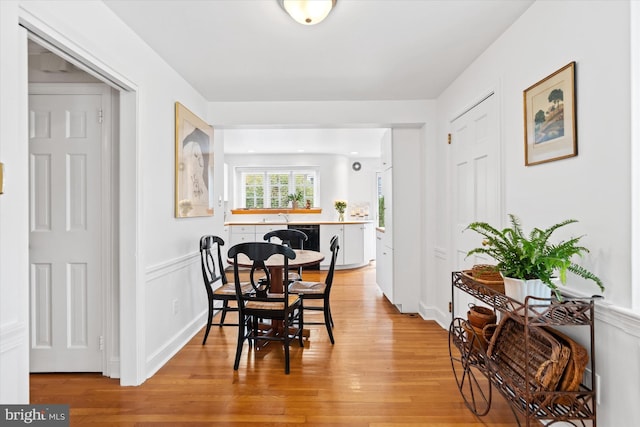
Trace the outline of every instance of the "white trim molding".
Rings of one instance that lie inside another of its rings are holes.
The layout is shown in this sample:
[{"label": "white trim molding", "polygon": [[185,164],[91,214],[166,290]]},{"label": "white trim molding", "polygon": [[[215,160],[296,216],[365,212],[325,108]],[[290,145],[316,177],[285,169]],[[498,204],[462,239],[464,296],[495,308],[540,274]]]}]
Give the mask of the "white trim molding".
[{"label": "white trim molding", "polygon": [[25,344],[25,337],[28,337],[28,328],[24,323],[18,322],[14,322],[6,324],[0,326],[0,354],[9,352]]},{"label": "white trim molding", "polygon": [[640,122],[639,118],[640,112],[640,3],[631,0],[630,5],[630,29],[631,33],[630,48],[630,79],[631,139],[630,143],[631,157],[631,225],[631,302],[633,311],[640,313],[640,262],[637,262],[640,258]]},{"label": "white trim molding", "polygon": [[145,274],[145,281],[148,283],[168,275],[174,272],[190,267],[197,262],[199,262],[199,252],[194,252],[148,267],[147,268]]}]

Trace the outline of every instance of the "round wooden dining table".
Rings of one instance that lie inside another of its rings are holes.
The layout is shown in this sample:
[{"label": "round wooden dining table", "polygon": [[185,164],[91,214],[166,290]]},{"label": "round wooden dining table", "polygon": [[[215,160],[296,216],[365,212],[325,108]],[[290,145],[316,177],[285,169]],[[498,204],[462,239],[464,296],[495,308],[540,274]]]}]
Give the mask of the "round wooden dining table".
[{"label": "round wooden dining table", "polygon": [[[272,256],[265,261],[265,266],[269,269],[270,279],[270,293],[284,293],[284,282],[283,278],[284,268],[284,256],[277,254]],[[303,267],[317,264],[324,260],[325,256],[320,252],[311,250],[297,249],[293,249],[297,257],[288,260],[288,268],[294,268]],[[274,325],[263,326],[264,334],[283,334],[282,321],[274,321]],[[251,268],[253,264],[251,260],[244,254],[238,254],[238,267],[244,267]],[[261,349],[269,342],[265,340],[260,343],[256,343],[256,349]],[[305,328],[302,335],[309,338],[309,330]],[[234,259],[229,258],[228,263],[234,266]]]},{"label": "round wooden dining table", "polygon": [[[269,273],[271,277],[271,285],[270,292],[275,293],[283,293],[284,289],[283,279],[284,259],[284,255],[273,255],[265,261],[265,266],[269,269]],[[297,257],[288,260],[288,266],[290,269],[308,266],[317,264],[324,260],[325,256],[320,252],[311,250],[297,249],[293,249]],[[252,268],[252,261],[243,254],[238,254],[238,266]],[[234,265],[234,259],[228,259],[229,264]]]}]

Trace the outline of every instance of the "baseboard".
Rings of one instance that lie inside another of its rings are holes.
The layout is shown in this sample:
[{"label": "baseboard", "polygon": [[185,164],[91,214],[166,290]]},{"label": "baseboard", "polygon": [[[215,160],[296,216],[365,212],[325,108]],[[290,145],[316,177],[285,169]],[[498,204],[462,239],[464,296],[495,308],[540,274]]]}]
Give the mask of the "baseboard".
[{"label": "baseboard", "polygon": [[421,303],[420,304],[419,309],[419,313],[423,319],[428,320],[432,320],[439,324],[443,329],[448,330],[451,321],[451,317],[450,313],[445,313],[435,307],[431,306],[427,306]]},{"label": "baseboard", "polygon": [[202,328],[206,324],[207,318],[207,312],[205,311],[198,316],[178,333],[171,338],[166,344],[157,351],[148,357],[146,361],[146,379],[150,378],[189,342]]}]

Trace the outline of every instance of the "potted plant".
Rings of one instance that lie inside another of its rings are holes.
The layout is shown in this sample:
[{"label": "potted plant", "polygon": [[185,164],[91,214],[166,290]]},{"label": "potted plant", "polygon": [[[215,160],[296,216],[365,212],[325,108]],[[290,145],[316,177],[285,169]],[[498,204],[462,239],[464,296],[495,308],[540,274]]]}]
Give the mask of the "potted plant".
[{"label": "potted plant", "polygon": [[347,202],[343,200],[337,200],[335,201],[334,202],[334,206],[339,215],[338,220],[339,221],[344,221],[344,213],[347,206]]},{"label": "potted plant", "polygon": [[298,208],[298,204],[303,202],[304,198],[304,196],[301,190],[299,190],[295,193],[292,193],[287,196],[287,200],[288,202],[292,202],[292,209],[296,209]]},{"label": "potted plant", "polygon": [[604,288],[601,279],[581,266],[571,261],[574,255],[582,256],[590,250],[578,244],[582,236],[572,238],[555,244],[550,242],[550,238],[554,231],[564,226],[578,221],[571,219],[560,222],[545,229],[534,228],[527,237],[524,233],[519,220],[515,215],[509,214],[511,226],[502,230],[497,229],[485,222],[473,222],[466,228],[475,231],[483,236],[482,246],[468,251],[467,256],[478,254],[490,255],[497,263],[497,267],[504,277],[506,294],[524,302],[525,295],[520,292],[513,294],[514,287],[525,285],[529,288],[539,288],[545,293],[536,296],[550,298],[552,290],[558,300],[562,299],[557,283],[566,284],[567,270],[582,278],[594,281],[603,292]]}]

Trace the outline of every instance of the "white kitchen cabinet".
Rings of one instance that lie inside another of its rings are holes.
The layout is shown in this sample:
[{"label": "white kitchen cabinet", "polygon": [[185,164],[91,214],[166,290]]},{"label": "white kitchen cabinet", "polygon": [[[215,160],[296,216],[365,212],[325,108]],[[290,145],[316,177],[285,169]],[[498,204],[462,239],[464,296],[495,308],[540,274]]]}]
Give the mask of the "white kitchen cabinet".
[{"label": "white kitchen cabinet", "polygon": [[382,189],[385,200],[385,225],[384,232],[378,232],[376,237],[376,278],[378,285],[388,300],[402,312],[414,313],[419,311],[422,256],[421,258],[422,236],[420,221],[422,201],[420,166],[421,151],[420,146],[420,129],[403,128],[391,130],[392,139],[386,148],[387,142],[382,140],[382,149],[390,152],[385,156],[393,161],[391,165],[383,165],[382,178]]},{"label": "white kitchen cabinet", "polygon": [[372,222],[365,222],[364,225],[364,262],[367,263],[376,259],[376,239],[375,224]]},{"label": "white kitchen cabinet", "polygon": [[235,225],[229,227],[229,238],[230,242],[229,247],[233,246],[240,243],[255,241],[255,235],[256,225]]},{"label": "white kitchen cabinet", "polygon": [[[348,268],[359,267],[367,264],[373,258],[373,253],[367,253],[365,249],[372,248],[374,236],[373,233],[373,223],[356,223],[334,224],[323,224],[320,225],[320,251],[325,255],[325,259],[321,263],[321,267],[328,268],[331,261],[330,240],[334,235],[338,235],[340,248],[336,262],[336,268]],[[369,236],[366,231],[371,233]]]},{"label": "white kitchen cabinet", "polygon": [[393,288],[393,249],[390,248],[384,245],[384,231],[376,231],[376,280],[379,287],[383,293],[390,301],[394,301]]},{"label": "white kitchen cabinet", "polygon": [[345,244],[343,254],[343,265],[361,265],[365,262],[364,249],[365,229],[364,224],[345,224],[343,232]]},{"label": "white kitchen cabinet", "polygon": [[320,268],[328,268],[331,262],[331,256],[330,243],[331,239],[334,235],[338,235],[340,249],[337,256],[336,265],[340,266],[344,264],[344,250],[346,242],[344,240],[344,228],[343,224],[320,224],[320,251],[324,254],[325,258],[320,264]]},{"label": "white kitchen cabinet", "polygon": [[264,241],[264,235],[272,231],[276,230],[287,229],[287,224],[262,224],[255,226],[255,237],[256,241]]},{"label": "white kitchen cabinet", "polygon": [[[336,262],[336,268],[348,268],[366,265],[374,256],[374,223],[320,223],[320,251],[325,255],[325,259],[320,263],[321,267],[328,268],[331,262],[330,240],[334,235],[338,235],[340,247]],[[236,244],[254,241],[264,241],[262,236],[271,231],[287,227],[282,224],[260,224],[250,225],[229,225],[229,241],[227,249]]]},{"label": "white kitchen cabinet", "polygon": [[264,235],[269,232],[274,230],[287,228],[286,224],[281,224],[277,223],[275,224],[235,225],[229,226],[229,234],[230,246],[240,243],[258,241],[264,241]]}]

